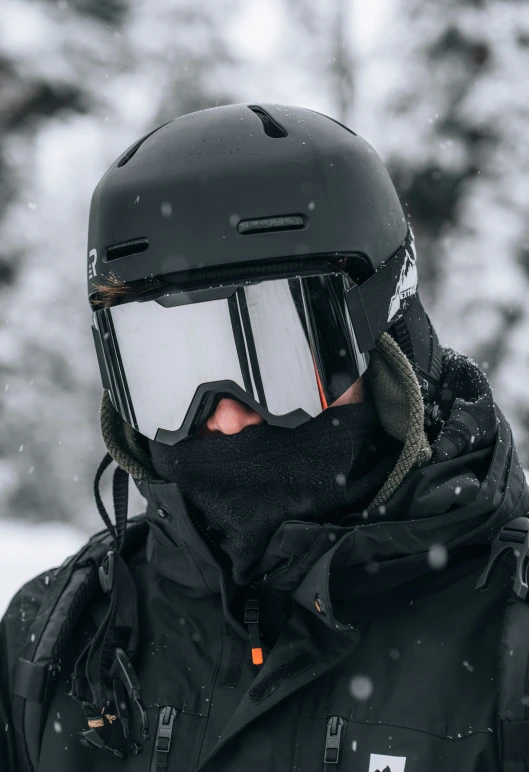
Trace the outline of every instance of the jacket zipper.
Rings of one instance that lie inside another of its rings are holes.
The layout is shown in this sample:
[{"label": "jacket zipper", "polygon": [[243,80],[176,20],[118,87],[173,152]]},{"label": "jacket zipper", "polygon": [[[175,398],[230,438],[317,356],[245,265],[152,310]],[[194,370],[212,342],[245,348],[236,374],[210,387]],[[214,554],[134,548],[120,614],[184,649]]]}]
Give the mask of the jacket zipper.
[{"label": "jacket zipper", "polygon": [[299,560],[301,556],[291,556],[291,557],[261,578],[248,585],[245,603],[244,616],[244,621],[247,628],[250,644],[252,660],[253,665],[260,666],[264,663],[264,655],[261,640],[261,635],[259,626],[260,606],[260,592],[263,585],[269,585],[276,581],[290,571]]},{"label": "jacket zipper", "polygon": [[262,665],[264,660],[259,623],[259,586],[251,583],[248,587],[245,603],[245,613],[244,620],[247,627],[250,644],[252,659],[252,663],[257,666]]},{"label": "jacket zipper", "polygon": [[151,762],[150,772],[164,772],[168,769],[169,757],[175,720],[179,714],[178,710],[171,706],[160,707],[158,719],[158,724],[155,737]]},{"label": "jacket zipper", "polygon": [[324,753],[323,768],[324,772],[331,769],[330,765],[337,765],[339,762],[342,737],[342,733],[344,721],[340,716],[331,716],[328,721],[327,725],[326,738]]},{"label": "jacket zipper", "polygon": [[284,562],[271,571],[266,573],[263,577],[255,581],[255,585],[267,584],[271,584],[278,580],[282,576],[290,571],[299,561],[301,556],[295,555],[289,558]]}]

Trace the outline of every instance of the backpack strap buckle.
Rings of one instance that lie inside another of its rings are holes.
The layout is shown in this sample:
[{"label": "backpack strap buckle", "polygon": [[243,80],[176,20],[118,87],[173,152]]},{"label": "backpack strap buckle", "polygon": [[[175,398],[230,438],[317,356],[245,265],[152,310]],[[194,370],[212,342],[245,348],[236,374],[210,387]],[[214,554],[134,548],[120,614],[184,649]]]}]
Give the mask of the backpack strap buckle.
[{"label": "backpack strap buckle", "polygon": [[488,589],[494,571],[501,557],[509,551],[513,552],[516,559],[516,568],[514,580],[514,592],[520,599],[525,600],[529,590],[527,579],[527,573],[529,565],[529,518],[524,516],[514,519],[503,526],[492,543],[491,554],[487,566],[477,581],[475,589]]},{"label": "backpack strap buckle", "polygon": [[114,572],[115,554],[111,549],[103,559],[101,564],[99,567],[99,579],[103,592],[107,594],[111,593],[114,582]]}]

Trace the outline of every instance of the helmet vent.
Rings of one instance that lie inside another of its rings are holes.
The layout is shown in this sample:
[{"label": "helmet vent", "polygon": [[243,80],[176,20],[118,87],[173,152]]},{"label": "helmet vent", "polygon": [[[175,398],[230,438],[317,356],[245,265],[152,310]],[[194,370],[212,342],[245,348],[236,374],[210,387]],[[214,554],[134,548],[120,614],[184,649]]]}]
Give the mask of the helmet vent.
[{"label": "helmet vent", "polygon": [[261,107],[252,105],[248,107],[261,121],[266,135],[272,138],[284,138],[288,135],[285,129],[281,126]]},{"label": "helmet vent", "polygon": [[238,233],[245,235],[291,230],[297,230],[306,227],[307,223],[307,218],[302,215],[290,215],[286,216],[280,216],[240,221],[237,226]]},{"label": "helmet vent", "polygon": [[151,136],[156,132],[168,124],[171,121],[168,121],[147,134],[135,143],[125,154],[117,164],[118,168],[123,167],[132,158],[143,143]]},{"label": "helmet vent", "polygon": [[141,253],[147,250],[149,246],[149,242],[147,238],[140,238],[124,242],[123,242],[107,247],[105,254],[105,258],[106,262],[140,253]]}]

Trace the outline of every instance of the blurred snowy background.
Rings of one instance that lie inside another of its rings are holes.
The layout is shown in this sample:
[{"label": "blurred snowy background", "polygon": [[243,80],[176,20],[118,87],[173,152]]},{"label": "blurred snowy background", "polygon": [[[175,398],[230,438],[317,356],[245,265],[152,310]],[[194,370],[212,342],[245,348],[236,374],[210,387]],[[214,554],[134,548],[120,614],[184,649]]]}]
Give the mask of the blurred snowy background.
[{"label": "blurred snowy background", "polygon": [[[1,612],[9,594],[28,576],[59,562],[91,531],[100,528],[91,485],[104,449],[99,433],[98,414],[101,389],[90,329],[90,315],[85,294],[85,245],[90,194],[104,171],[128,145],[161,122],[197,109],[235,101],[291,103],[323,111],[345,122],[374,145],[390,169],[417,235],[423,298],[443,341],[470,354],[486,369],[503,408],[513,424],[524,463],[529,464],[529,150],[529,4],[520,0],[251,0],[148,0],[1,0],[0,31],[0,518]],[[142,504],[136,497],[131,509],[138,512]]]}]

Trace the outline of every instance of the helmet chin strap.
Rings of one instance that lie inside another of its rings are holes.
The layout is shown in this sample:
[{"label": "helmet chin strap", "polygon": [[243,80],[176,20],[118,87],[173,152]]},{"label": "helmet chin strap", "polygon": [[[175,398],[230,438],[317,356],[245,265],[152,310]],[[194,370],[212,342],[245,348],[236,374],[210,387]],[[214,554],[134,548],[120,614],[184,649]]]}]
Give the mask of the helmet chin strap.
[{"label": "helmet chin strap", "polygon": [[420,386],[425,408],[425,425],[429,428],[438,428],[442,422],[442,417],[438,403],[439,388],[442,371],[442,352],[436,332],[428,316],[423,308],[418,295],[416,295],[403,317],[397,321],[389,331],[392,336],[415,370]]},{"label": "helmet chin strap", "polygon": [[442,370],[442,352],[436,332],[423,307],[417,294],[404,314],[389,331],[405,355],[413,365],[418,377],[424,397],[428,400],[436,401]]}]

